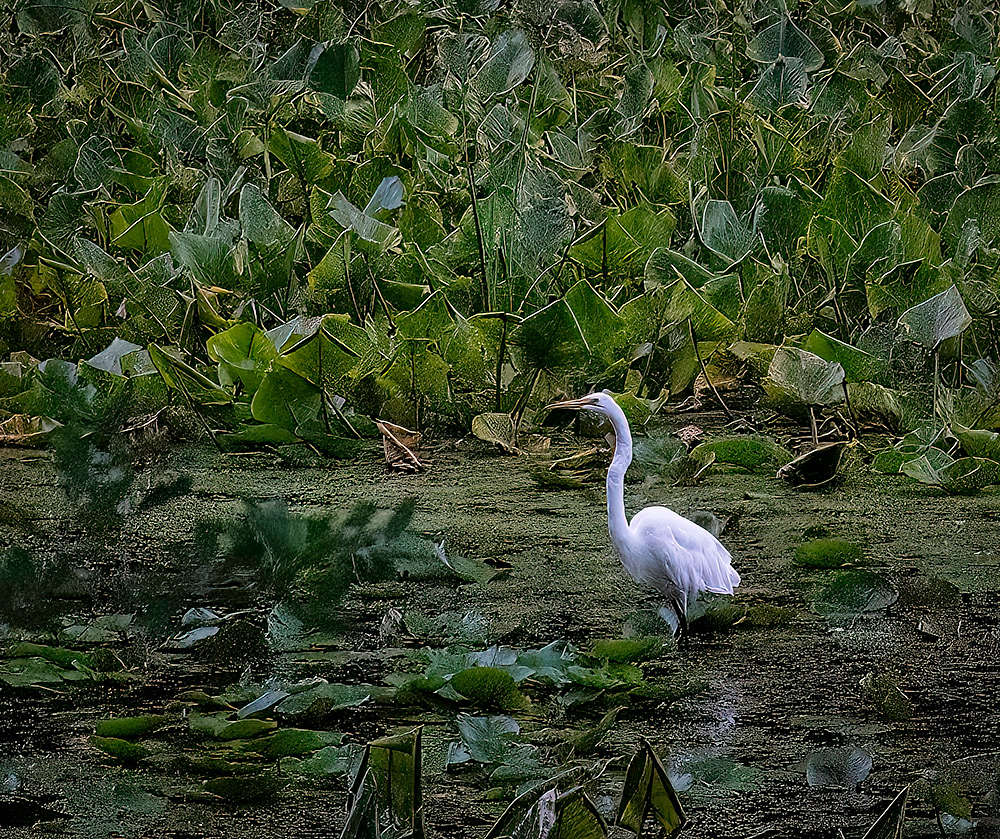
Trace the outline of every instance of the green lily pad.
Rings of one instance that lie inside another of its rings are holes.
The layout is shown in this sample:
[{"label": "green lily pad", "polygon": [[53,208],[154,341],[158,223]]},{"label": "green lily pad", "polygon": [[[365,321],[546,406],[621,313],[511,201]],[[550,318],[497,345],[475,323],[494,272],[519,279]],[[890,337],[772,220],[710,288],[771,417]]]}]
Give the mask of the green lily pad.
[{"label": "green lily pad", "polygon": [[872,758],[868,753],[857,747],[826,749],[811,753],[806,761],[805,771],[808,784],[812,787],[834,787],[852,789],[867,778],[872,768]]},{"label": "green lily pad", "polygon": [[27,642],[23,642],[14,645],[10,650],[10,657],[15,658],[37,657],[66,668],[82,666],[94,670],[94,664],[87,654],[66,648],[48,646]]},{"label": "green lily pad", "polygon": [[330,745],[320,749],[307,758],[299,759],[292,757],[283,758],[280,763],[281,773],[290,773],[315,778],[329,778],[348,774],[356,761],[361,750],[358,746],[351,744],[341,746]]},{"label": "green lily pad", "polygon": [[325,747],[332,746],[340,746],[345,736],[338,732],[317,731],[306,729],[280,729],[262,741],[253,743],[251,748],[267,759],[278,759],[289,756],[297,756],[315,752]]},{"label": "green lily pad", "polygon": [[324,682],[308,690],[292,694],[280,703],[275,710],[279,716],[292,718],[321,715],[363,704],[369,701],[377,690],[371,686],[363,685],[343,685]]}]

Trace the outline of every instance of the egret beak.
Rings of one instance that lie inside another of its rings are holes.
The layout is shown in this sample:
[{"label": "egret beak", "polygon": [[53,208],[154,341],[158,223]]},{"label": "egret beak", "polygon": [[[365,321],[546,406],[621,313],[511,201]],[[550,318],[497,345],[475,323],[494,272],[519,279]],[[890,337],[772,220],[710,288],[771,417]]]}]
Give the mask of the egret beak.
[{"label": "egret beak", "polygon": [[559,402],[548,405],[543,409],[547,411],[558,409],[580,410],[593,406],[588,397],[573,399]]}]

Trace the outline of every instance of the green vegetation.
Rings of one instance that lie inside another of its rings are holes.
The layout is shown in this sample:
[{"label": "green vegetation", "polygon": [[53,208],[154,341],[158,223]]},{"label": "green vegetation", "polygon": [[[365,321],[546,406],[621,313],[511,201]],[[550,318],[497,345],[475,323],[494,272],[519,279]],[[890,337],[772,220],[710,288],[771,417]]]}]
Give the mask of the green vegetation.
[{"label": "green vegetation", "polygon": [[862,550],[858,545],[839,539],[818,539],[802,544],[795,549],[794,557],[796,564],[811,568],[836,568],[857,562],[861,558]]},{"label": "green vegetation", "polygon": [[[930,419],[939,428],[993,429],[1000,425],[998,199],[997,31],[993,14],[978,3],[946,4],[929,14],[869,2],[834,11],[822,3],[757,7],[743,15],[710,8],[664,10],[636,2],[455,3],[366,5],[356,14],[331,2],[226,8],[195,2],[165,9],[137,1],[114,7],[23,0],[5,13],[0,91],[0,350],[11,356],[0,375],[2,439],[27,443],[48,435],[58,452],[92,448],[92,457],[64,459],[108,491],[83,493],[77,503],[117,505],[130,473],[114,432],[153,415],[168,426],[183,414],[226,449],[304,443],[331,457],[349,456],[377,416],[416,428],[434,424],[464,430],[486,413],[510,446],[526,413],[555,390],[607,386],[644,415],[689,390],[700,371],[711,381],[737,369],[759,379],[780,409],[810,419],[815,443],[823,412],[876,418],[904,431]],[[904,473],[950,492],[969,492],[1000,481],[996,454],[911,464]]]},{"label": "green vegetation", "polygon": [[[675,754],[667,766],[645,741],[626,770],[621,732],[639,716],[662,734],[661,709],[716,682],[646,624],[605,640],[577,630],[619,611],[578,598],[554,563],[575,510],[561,499],[606,468],[603,447],[535,468],[536,496],[524,515],[547,517],[541,550],[526,558],[503,533],[465,531],[456,542],[474,556],[487,542],[504,545],[492,564],[447,551],[439,535],[411,530],[423,483],[408,501],[352,500],[362,482],[341,469],[316,499],[253,481],[223,497],[166,468],[165,444],[198,438],[227,453],[266,449],[286,467],[357,457],[393,422],[416,432],[474,435],[508,454],[542,450],[539,409],[556,395],[608,388],[638,431],[666,405],[720,408],[725,420],[637,439],[631,487],[652,499],[723,464],[742,486],[726,513],[740,520],[750,595],[708,603],[691,624],[699,655],[740,631],[747,647],[790,624],[832,626],[836,644],[867,644],[838,690],[893,731],[934,714],[931,694],[897,661],[875,661],[873,649],[900,650],[918,636],[929,651],[996,635],[977,602],[948,589],[959,629],[914,581],[913,564],[968,581],[962,594],[994,594],[993,566],[952,548],[981,509],[954,498],[950,529],[913,531],[936,548],[917,552],[873,536],[866,566],[861,546],[797,528],[767,543],[752,528],[790,512],[778,476],[803,489],[827,486],[845,459],[910,482],[910,493],[974,494],[1000,485],[1000,129],[998,13],[982,0],[657,4],[639,0],[384,0],[274,0],[226,5],[209,0],[14,0],[0,14],[0,446],[49,446],[64,505],[0,499],[0,527],[16,536],[0,550],[0,687],[18,703],[115,701],[87,718],[94,735],[72,741],[105,770],[192,776],[175,788],[103,788],[98,835],[125,835],[132,813],[153,814],[170,802],[251,803],[348,775],[348,837],[423,830],[420,713],[439,775],[482,782],[475,800],[515,799],[493,833],[525,835],[535,824],[602,837],[608,817],[639,834],[654,821],[669,835],[686,820],[676,790],[756,794],[768,769],[715,754]],[[546,608],[529,627],[483,608],[500,576],[544,574],[565,613]],[[913,792],[957,833],[990,791],[926,773]],[[806,779],[820,787],[858,788],[873,766],[842,729],[843,750],[806,759]],[[763,403],[800,425],[809,453],[763,427]],[[803,592],[767,580],[793,544],[794,558]],[[902,833],[905,794],[880,817],[879,835]],[[24,807],[31,786],[4,763],[5,793]],[[41,739],[64,706],[23,730]],[[391,441],[415,470],[422,466],[403,435]],[[463,497],[423,513],[438,525]]]}]

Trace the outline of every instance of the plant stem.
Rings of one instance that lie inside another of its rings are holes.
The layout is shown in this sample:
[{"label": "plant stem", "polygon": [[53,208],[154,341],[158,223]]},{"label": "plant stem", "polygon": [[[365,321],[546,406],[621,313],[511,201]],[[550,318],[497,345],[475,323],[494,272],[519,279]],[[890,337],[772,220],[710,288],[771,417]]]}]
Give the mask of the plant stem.
[{"label": "plant stem", "polygon": [[810,405],[809,410],[811,426],[812,439],[815,449],[819,446],[817,421],[815,415],[814,406]]},{"label": "plant stem", "polygon": [[508,318],[505,316],[501,318],[502,322],[502,328],[500,345],[496,365],[495,400],[495,410],[499,413],[502,409],[502,383],[503,367],[505,358],[508,326]]},{"label": "plant stem", "polygon": [[933,386],[932,407],[933,417],[937,419],[938,413],[938,395],[939,363],[939,351],[937,347],[934,350],[934,369]]},{"label": "plant stem", "polygon": [[516,443],[519,428],[522,417],[541,371],[541,368],[536,367],[533,371],[514,408],[512,414],[514,422],[514,439]]},{"label": "plant stem", "polygon": [[481,286],[484,310],[489,311],[491,308],[483,234],[478,209],[478,204],[476,196],[476,191],[471,163],[467,161],[466,165],[470,191],[471,202],[479,252],[481,277]]},{"label": "plant stem", "polygon": [[608,282],[608,271],[607,248],[607,219],[605,219],[602,226],[602,274],[605,292],[607,290]]},{"label": "plant stem", "polygon": [[689,333],[700,368],[714,396],[722,408],[728,419],[733,420],[734,416],[718,392],[711,380],[704,362],[700,354],[693,326],[693,321],[689,316],[688,321]]}]

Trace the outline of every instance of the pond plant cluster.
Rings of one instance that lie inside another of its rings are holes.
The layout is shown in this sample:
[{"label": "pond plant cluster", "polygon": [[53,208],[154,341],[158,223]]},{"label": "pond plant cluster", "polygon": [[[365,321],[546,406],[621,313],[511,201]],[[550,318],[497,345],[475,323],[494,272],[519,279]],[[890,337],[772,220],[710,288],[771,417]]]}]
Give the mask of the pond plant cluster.
[{"label": "pond plant cluster", "polygon": [[[126,783],[106,792],[115,814],[93,829],[127,831],[122,814],[153,816],[170,800],[250,803],[275,797],[287,784],[322,784],[345,775],[350,809],[344,837],[422,836],[421,751],[428,732],[410,725],[360,746],[327,724],[374,707],[400,722],[417,706],[449,720],[444,768],[474,774],[501,800],[514,799],[488,836],[601,838],[608,820],[641,834],[653,821],[669,835],[684,823],[680,781],[644,742],[628,765],[617,801],[589,797],[608,762],[591,758],[623,707],[661,707],[701,686],[665,677],[654,663],[664,643],[653,636],[517,649],[490,644],[485,620],[472,610],[431,616],[388,610],[378,632],[399,667],[379,684],[331,683],[314,672],[340,656],[348,598],[408,583],[487,585],[509,569],[463,556],[410,529],[413,503],[383,510],[366,501],[336,516],[301,516],[282,501],[247,501],[237,514],[197,519],[192,536],[164,546],[173,574],[153,579],[120,562],[130,521],[192,493],[192,479],[165,467],[164,444],[198,437],[226,452],[275,451],[292,466],[353,457],[390,422],[427,434],[472,433],[515,453],[552,395],[609,388],[639,431],[658,414],[687,405],[766,405],[800,424],[834,476],[847,439],[860,437],[871,468],[962,495],[1000,485],[1000,131],[997,11],[975,0],[885,0],[654,5],[640,0],[453,0],[381,3],[286,0],[228,5],[205,0],[18,0],[0,12],[0,446],[49,445],[71,513],[57,519],[81,540],[72,550],[14,503],[0,499],[0,524],[24,538],[0,551],[1,687],[6,691],[129,693],[142,662],[161,656],[202,672],[248,668],[214,692],[180,686],[166,712],[96,719],[86,742],[118,766],[188,775],[188,783],[158,794]],[[695,482],[717,462],[778,473],[799,485],[827,482],[777,442],[748,428],[692,447],[653,436],[636,441],[636,471]],[[821,615],[888,609],[898,593],[879,573],[853,570],[859,547],[827,538],[801,546],[794,562],[814,574],[833,569],[817,596]],[[869,754],[844,749],[806,766],[816,784],[856,788],[872,768]],[[705,615],[708,626],[773,626],[790,620],[781,607],[734,605]],[[541,704],[586,716],[580,730],[526,733],[516,718]],[[888,720],[908,719],[913,709],[890,676],[870,673],[865,691]],[[60,817],[22,794],[15,771],[5,780],[6,827]],[[971,804],[929,783],[922,795],[950,830],[971,829]],[[904,790],[865,836],[901,836],[907,798]],[[578,476],[543,470],[537,483],[552,488],[579,486]],[[285,662],[255,681],[255,660]],[[755,780],[729,767],[734,790]]]},{"label": "pond plant cluster", "polygon": [[844,426],[873,419],[908,437],[878,467],[961,492],[1000,481],[996,427],[1000,425],[997,26],[993,10],[980,3],[747,4],[731,10],[583,0],[360,4],[118,4],[23,1],[4,12],[0,134],[0,319],[2,440],[22,443],[80,423],[79,408],[43,398],[61,381],[78,376],[100,406],[115,404],[108,431],[179,426],[231,449],[303,445],[336,457],[350,455],[378,417],[419,429],[473,430],[512,447],[524,418],[555,391],[609,388],[640,424],[670,399],[724,380],[760,383],[778,409],[816,422],[840,412]]}]

